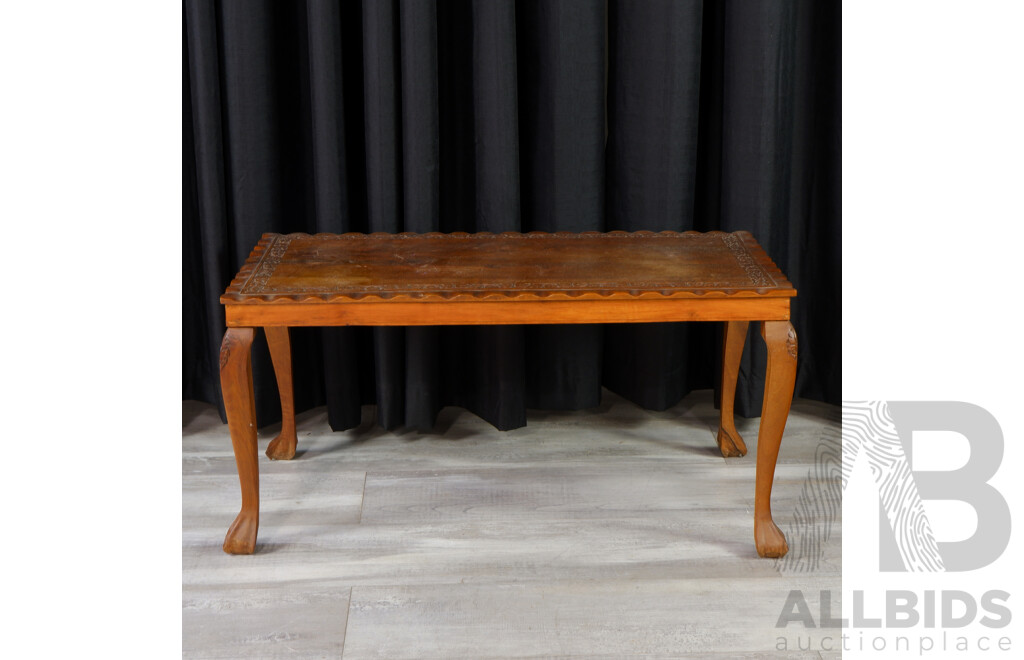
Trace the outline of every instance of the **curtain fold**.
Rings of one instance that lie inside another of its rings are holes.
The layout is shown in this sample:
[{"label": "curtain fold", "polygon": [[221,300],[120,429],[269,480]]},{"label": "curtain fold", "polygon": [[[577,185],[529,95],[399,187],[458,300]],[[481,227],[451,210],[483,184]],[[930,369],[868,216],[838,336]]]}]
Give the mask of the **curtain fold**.
[{"label": "curtain fold", "polygon": [[[838,403],[840,377],[839,2],[768,0],[746,2],[545,0],[366,0],[354,3],[186,0],[183,77],[183,397],[220,403],[216,356],[225,321],[218,297],[263,232],[427,231],[751,230],[797,287],[792,316],[802,343],[796,395]],[[596,406],[604,386],[649,409],[669,408],[691,390],[715,385],[720,335],[714,324],[641,324],[631,325],[292,329],[297,409],[326,405],[332,429],[358,425],[361,404],[375,404],[379,425],[428,431],[443,405],[464,406],[501,430],[525,425],[527,408],[574,409]],[[759,415],[765,352],[753,330],[741,366],[736,411],[747,416]],[[262,337],[253,350],[257,414],[262,425],[279,419],[276,384]]]},{"label": "curtain fold", "polygon": [[[519,109],[521,132],[522,231],[601,231],[605,229],[605,72],[606,54],[605,33],[606,11],[604,2],[551,3],[540,0],[517,3],[517,22],[520,27],[519,50]],[[603,327],[588,325],[561,325],[553,326],[529,326],[524,329],[527,352],[525,357],[527,406],[544,409],[578,409],[596,406],[600,403]]]},{"label": "curtain fold", "polygon": [[[306,25],[308,44],[309,114],[308,118],[310,154],[309,172],[312,185],[312,214],[305,222],[310,233],[340,233],[356,230],[353,220],[353,198],[359,198],[362,182],[356,178],[361,170],[349,164],[349,144],[354,145],[352,151],[357,154],[363,149],[360,141],[350,141],[347,131],[357,116],[361,124],[362,113],[354,114],[351,109],[356,103],[346,103],[348,96],[358,101],[363,95],[345,89],[359,79],[346,69],[346,63],[362,61],[351,49],[361,48],[361,41],[351,45],[351,31],[343,37],[344,26],[351,24],[352,17],[343,15],[344,5],[326,0],[312,0],[307,4]],[[313,332],[308,341],[301,342],[293,336],[293,354],[299,346],[316,346],[318,336],[321,353],[323,400],[327,402],[329,424],[335,428],[349,428],[358,424],[361,418],[359,380],[360,370],[352,368],[358,351],[358,335],[364,329],[342,328],[324,328]],[[305,361],[302,368],[310,368],[311,361]],[[292,330],[294,336],[301,330]],[[361,27],[354,34],[361,34]]]},{"label": "curtain fold", "polygon": [[[653,2],[642,1],[609,3],[608,136],[606,156],[608,165],[607,212],[608,230],[699,230],[694,217],[699,115],[703,3],[698,0],[657,0]],[[646,408],[662,410],[675,404],[692,388],[688,386],[696,374],[689,367],[690,347],[701,329],[692,324],[674,323],[670,324],[611,325],[606,328],[604,381],[607,387]]]}]

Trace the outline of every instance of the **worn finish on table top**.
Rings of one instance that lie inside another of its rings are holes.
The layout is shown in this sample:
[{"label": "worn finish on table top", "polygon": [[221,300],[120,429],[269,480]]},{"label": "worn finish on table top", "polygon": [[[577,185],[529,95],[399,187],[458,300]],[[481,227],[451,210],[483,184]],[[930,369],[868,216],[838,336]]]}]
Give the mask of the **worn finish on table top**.
[{"label": "worn finish on table top", "polygon": [[793,297],[797,292],[748,232],[650,232],[510,233],[355,234],[265,234],[221,299],[224,304],[294,303],[479,300],[557,300],[625,298],[746,297]]}]

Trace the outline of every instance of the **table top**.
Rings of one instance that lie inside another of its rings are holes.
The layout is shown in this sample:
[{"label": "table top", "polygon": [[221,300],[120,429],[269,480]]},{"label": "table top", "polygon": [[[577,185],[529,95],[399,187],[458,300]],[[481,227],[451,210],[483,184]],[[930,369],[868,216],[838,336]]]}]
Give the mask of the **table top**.
[{"label": "table top", "polygon": [[617,232],[500,233],[358,234],[264,234],[220,300],[227,305],[272,303],[276,301],[322,303],[495,300],[560,300],[620,298],[793,297],[797,292],[749,232]]}]

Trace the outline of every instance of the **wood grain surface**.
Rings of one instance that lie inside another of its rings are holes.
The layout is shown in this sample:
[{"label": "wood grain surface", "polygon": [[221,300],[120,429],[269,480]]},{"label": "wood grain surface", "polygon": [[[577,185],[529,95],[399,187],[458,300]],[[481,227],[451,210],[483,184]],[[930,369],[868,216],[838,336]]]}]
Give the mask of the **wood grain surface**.
[{"label": "wood grain surface", "polygon": [[652,293],[662,297],[741,296],[792,297],[796,291],[748,232],[646,232],[520,233],[470,234],[265,234],[221,299],[224,304],[255,304],[284,300],[307,303],[395,300],[556,300],[626,298]]}]

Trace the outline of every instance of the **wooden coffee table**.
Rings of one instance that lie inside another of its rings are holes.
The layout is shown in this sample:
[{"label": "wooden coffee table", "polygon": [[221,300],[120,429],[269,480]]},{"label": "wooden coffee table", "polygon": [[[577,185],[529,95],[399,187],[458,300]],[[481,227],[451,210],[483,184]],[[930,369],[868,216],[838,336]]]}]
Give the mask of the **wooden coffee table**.
[{"label": "wooden coffee table", "polygon": [[768,351],[765,393],[757,446],[754,525],[755,546],[762,557],[780,557],[789,550],[784,536],[772,520],[770,500],[777,457],[792,398],[797,360],[797,338],[790,320],[790,300],[797,292],[749,233],[647,232],[511,233],[264,235],[222,297],[227,327],[220,353],[221,386],[241,486],[242,508],[226,535],[223,550],[236,555],[254,552],[259,519],[257,432],[251,370],[251,346],[257,326],[266,332],[280,392],[283,418],[281,431],[265,452],[272,459],[291,459],[296,450],[289,326],[407,326],[721,321],[725,324],[722,375],[721,418],[717,441],[723,456],[742,456],[747,450],[733,423],[733,405],[738,369],[749,322],[758,322]]}]

